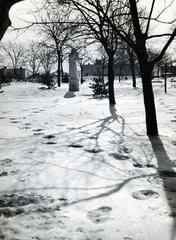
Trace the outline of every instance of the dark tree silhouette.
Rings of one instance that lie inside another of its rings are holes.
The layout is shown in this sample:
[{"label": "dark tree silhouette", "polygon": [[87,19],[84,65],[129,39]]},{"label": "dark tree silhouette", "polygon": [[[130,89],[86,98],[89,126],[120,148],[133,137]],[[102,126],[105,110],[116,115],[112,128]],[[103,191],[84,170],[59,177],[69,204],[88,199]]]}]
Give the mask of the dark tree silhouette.
[{"label": "dark tree silhouette", "polygon": [[9,11],[12,6],[17,3],[21,1],[24,1],[22,0],[0,0],[0,40],[1,40],[5,33],[7,29],[11,24],[11,22],[9,18]]}]

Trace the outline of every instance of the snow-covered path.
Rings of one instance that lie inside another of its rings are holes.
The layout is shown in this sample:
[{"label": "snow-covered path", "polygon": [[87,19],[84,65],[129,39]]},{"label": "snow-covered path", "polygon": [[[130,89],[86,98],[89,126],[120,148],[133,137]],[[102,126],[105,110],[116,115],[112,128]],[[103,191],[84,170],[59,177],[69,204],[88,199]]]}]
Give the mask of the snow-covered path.
[{"label": "snow-covered path", "polygon": [[[175,100],[176,88],[170,88],[166,96],[160,86],[155,89],[161,139],[148,139],[145,135],[145,128],[144,113],[141,90],[132,90],[127,82],[116,85],[117,108],[109,108],[107,99],[99,100],[91,98],[91,91],[86,84],[82,86],[79,93],[68,93],[66,84],[60,89],[47,91],[39,89],[39,85],[30,83],[14,83],[10,86],[4,88],[4,93],[0,93],[0,213],[1,239],[10,240],[27,240],[31,239],[50,240],[56,239],[63,240],[123,240],[150,240],[172,240],[176,239],[172,234],[176,230],[174,226],[176,214],[174,210],[176,203],[176,175],[162,170],[174,171],[176,147],[176,115]],[[158,168],[161,172],[159,177]]]}]

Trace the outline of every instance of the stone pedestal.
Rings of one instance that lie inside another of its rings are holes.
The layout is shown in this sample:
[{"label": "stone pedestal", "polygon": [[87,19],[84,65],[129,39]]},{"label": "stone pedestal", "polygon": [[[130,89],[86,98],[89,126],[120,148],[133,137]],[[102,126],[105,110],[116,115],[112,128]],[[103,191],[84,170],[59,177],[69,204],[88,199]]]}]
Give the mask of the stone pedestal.
[{"label": "stone pedestal", "polygon": [[76,62],[78,58],[78,55],[75,49],[72,49],[71,53],[69,55],[69,91],[79,91],[79,81],[78,77],[77,70]]}]

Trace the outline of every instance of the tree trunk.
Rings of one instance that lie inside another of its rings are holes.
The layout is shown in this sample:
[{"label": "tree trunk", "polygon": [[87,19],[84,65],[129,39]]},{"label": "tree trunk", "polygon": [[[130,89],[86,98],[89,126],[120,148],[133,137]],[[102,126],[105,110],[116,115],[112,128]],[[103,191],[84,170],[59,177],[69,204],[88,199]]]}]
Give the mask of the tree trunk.
[{"label": "tree trunk", "polygon": [[81,64],[80,69],[81,73],[80,71],[81,79],[81,83],[82,85],[84,81],[83,78],[83,64]]},{"label": "tree trunk", "polygon": [[119,82],[121,82],[121,65],[119,65]]},{"label": "tree trunk", "polygon": [[135,65],[134,56],[133,52],[129,50],[129,57],[130,67],[132,78],[133,88],[136,88],[136,80],[135,69]]},{"label": "tree trunk", "polygon": [[57,52],[58,57],[57,66],[57,79],[58,87],[62,86],[61,85],[60,79],[61,73],[61,68],[60,70],[61,64],[61,60],[60,51]]},{"label": "tree trunk", "polygon": [[60,62],[61,70],[61,82],[65,81],[63,80],[64,78],[63,63],[63,59],[61,57],[61,64]]},{"label": "tree trunk", "polygon": [[113,105],[117,104],[116,103],[115,101],[114,86],[114,56],[112,55],[110,55],[108,59],[108,79],[109,95],[109,103]]},{"label": "tree trunk", "polygon": [[14,71],[14,80],[17,80],[17,70],[15,66]]},{"label": "tree trunk", "polygon": [[152,74],[153,66],[143,59],[143,57],[139,58],[138,58],[140,66],[141,76],[142,80],[143,92],[144,104],[145,108],[146,124],[147,135],[150,136],[158,136],[158,129],[156,113],[154,97],[153,89],[152,84]]}]

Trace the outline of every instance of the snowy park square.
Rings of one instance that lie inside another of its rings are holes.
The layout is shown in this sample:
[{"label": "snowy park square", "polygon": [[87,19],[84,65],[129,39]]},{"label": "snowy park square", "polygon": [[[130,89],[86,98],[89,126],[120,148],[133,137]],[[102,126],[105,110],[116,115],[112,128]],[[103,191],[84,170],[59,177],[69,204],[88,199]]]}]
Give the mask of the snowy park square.
[{"label": "snowy park square", "polygon": [[0,0],[0,240],[176,240],[176,68],[176,0],[51,0]]},{"label": "snowy park square", "polygon": [[160,137],[150,139],[146,136],[145,127],[144,111],[141,88],[132,89],[130,79],[120,83],[115,82],[115,87],[117,106],[109,108],[108,98],[100,99],[93,98],[91,90],[86,82],[81,86],[80,91],[71,96],[67,94],[68,84],[54,90],[42,90],[38,83],[14,83],[3,88],[4,92],[0,94],[0,130],[1,134],[0,141],[0,213],[1,239],[12,240],[50,239],[93,240],[103,240],[128,239],[138,240],[159,239],[168,240],[175,239],[176,195],[176,176],[175,172],[176,160],[175,156],[176,148],[176,118],[175,99],[176,89],[169,86],[167,95],[161,86],[154,86],[158,118]]}]

